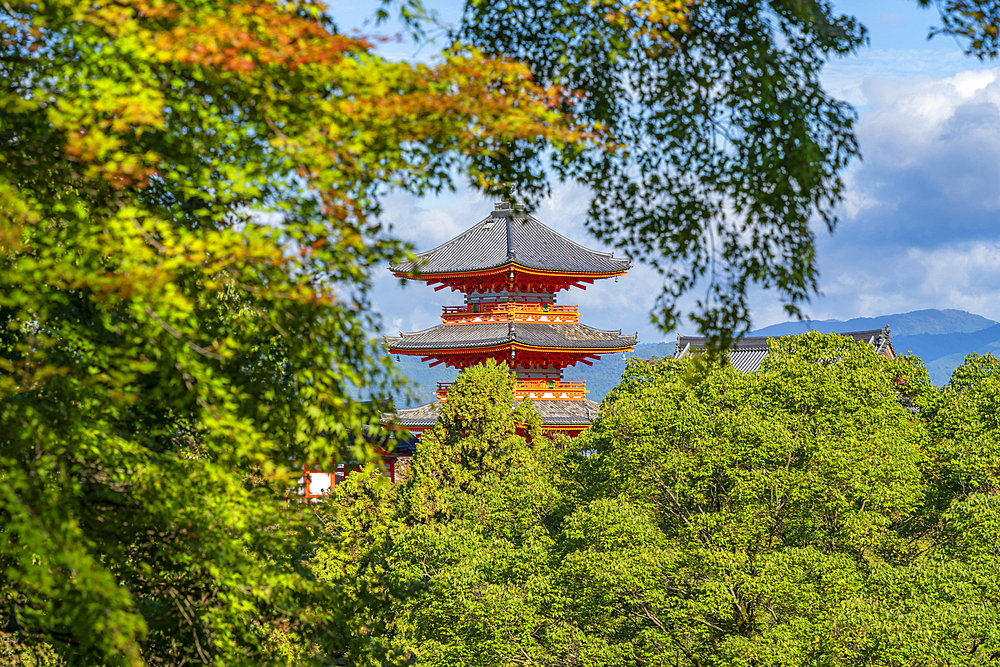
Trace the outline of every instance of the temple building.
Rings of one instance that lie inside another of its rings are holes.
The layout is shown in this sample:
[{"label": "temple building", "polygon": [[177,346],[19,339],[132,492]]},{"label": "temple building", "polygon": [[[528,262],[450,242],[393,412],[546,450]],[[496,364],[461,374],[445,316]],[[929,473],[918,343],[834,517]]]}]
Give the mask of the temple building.
[{"label": "temple building", "polygon": [[[591,425],[597,414],[598,403],[587,399],[584,383],[563,380],[563,370],[578,363],[590,365],[602,355],[627,353],[637,342],[637,336],[597,329],[580,323],[578,306],[557,304],[557,294],[572,287],[585,288],[596,280],[621,277],[631,268],[631,262],[608,253],[592,251],[556,233],[518,207],[499,202],[489,216],[454,239],[409,261],[390,267],[394,275],[463,294],[462,304],[443,307],[442,323],[429,329],[385,338],[390,354],[418,356],[423,362],[463,369],[489,359],[506,362],[516,374],[515,402],[530,397],[547,430],[577,435]],[[440,402],[446,400],[450,382],[437,386],[437,401],[415,408],[398,410],[393,423],[418,434],[434,425]]]},{"label": "temple building", "polygon": [[[761,336],[759,337],[744,337],[736,340],[729,354],[729,360],[734,369],[745,372],[757,372],[768,353],[767,343],[770,337]],[[890,329],[886,325],[883,329],[838,333],[858,341],[865,342],[872,346],[877,354],[892,360],[897,356],[892,346]],[[705,350],[706,338],[678,335],[674,357],[678,359]]]}]

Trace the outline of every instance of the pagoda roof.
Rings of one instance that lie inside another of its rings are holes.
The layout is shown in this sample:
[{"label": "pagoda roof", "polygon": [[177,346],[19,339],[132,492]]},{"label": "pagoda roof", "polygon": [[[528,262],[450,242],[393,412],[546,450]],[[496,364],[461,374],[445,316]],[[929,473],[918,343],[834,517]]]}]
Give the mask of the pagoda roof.
[{"label": "pagoda roof", "polygon": [[[734,369],[746,372],[757,372],[768,353],[768,341],[776,337],[759,336],[738,338],[729,353],[730,361]],[[838,333],[838,335],[846,336],[872,345],[877,354],[894,358],[895,353],[892,347],[890,330],[888,326],[881,329]],[[694,352],[705,350],[707,338],[678,335],[674,357],[679,359]]]},{"label": "pagoda roof", "polygon": [[514,344],[539,348],[580,349],[617,351],[633,347],[637,342],[637,334],[623,336],[620,331],[605,331],[581,324],[511,323],[478,323],[459,326],[438,325],[423,331],[411,333],[403,333],[398,337],[384,337],[394,351],[409,351],[488,348],[498,347]]},{"label": "pagoda roof", "polygon": [[630,259],[614,258],[612,253],[593,251],[557,233],[531,216],[517,210],[506,208],[493,211],[488,217],[455,238],[432,250],[418,254],[414,261],[404,261],[389,268],[396,274],[420,276],[488,271],[511,265],[542,271],[573,274],[608,275],[622,274],[631,267]]},{"label": "pagoda roof", "polygon": [[[533,406],[541,417],[543,426],[552,427],[564,426],[573,427],[588,426],[592,424],[598,413],[600,404],[590,400],[544,400],[533,400]],[[429,428],[438,420],[441,402],[436,401],[414,408],[398,410],[395,414],[387,414],[383,416],[385,421],[407,428]],[[516,401],[515,406],[521,402]]]}]

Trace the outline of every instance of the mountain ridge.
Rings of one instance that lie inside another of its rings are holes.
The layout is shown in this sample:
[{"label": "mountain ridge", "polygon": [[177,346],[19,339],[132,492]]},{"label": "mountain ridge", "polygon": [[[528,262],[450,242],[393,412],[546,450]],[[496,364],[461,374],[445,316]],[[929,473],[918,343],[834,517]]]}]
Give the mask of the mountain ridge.
[{"label": "mountain ridge", "polygon": [[807,320],[774,324],[752,331],[749,335],[779,336],[805,332],[811,330],[841,333],[851,331],[862,331],[882,328],[888,325],[894,337],[898,334],[902,336],[932,334],[970,333],[988,328],[999,323],[982,316],[954,309],[926,309],[896,314],[854,318],[847,320]]},{"label": "mountain ridge", "polygon": [[1000,350],[1000,323],[976,314],[954,309],[926,309],[912,312],[846,320],[818,320],[780,323],[752,331],[750,335],[781,336],[811,330],[840,333],[890,327],[893,347],[897,354],[914,353],[923,361],[933,382],[939,386],[946,384],[955,368],[962,363],[966,355],[973,352],[984,353]]},{"label": "mountain ridge", "polygon": [[[923,360],[934,383],[939,386],[947,383],[953,370],[972,352],[1000,352],[1000,323],[976,314],[954,309],[926,309],[904,313],[841,320],[811,320],[773,324],[753,331],[748,335],[779,336],[815,330],[825,333],[880,329],[888,324],[892,333],[893,347],[897,354],[914,353]],[[590,399],[600,401],[619,382],[628,357],[642,358],[667,357],[674,353],[675,341],[664,341],[637,344],[633,351],[624,355],[607,355],[590,367],[568,367],[563,374],[566,380],[586,380]],[[412,357],[402,357],[397,363],[399,370],[417,384],[416,397],[407,407],[431,401],[438,382],[451,382],[457,375],[457,370],[442,366],[429,368]]]}]

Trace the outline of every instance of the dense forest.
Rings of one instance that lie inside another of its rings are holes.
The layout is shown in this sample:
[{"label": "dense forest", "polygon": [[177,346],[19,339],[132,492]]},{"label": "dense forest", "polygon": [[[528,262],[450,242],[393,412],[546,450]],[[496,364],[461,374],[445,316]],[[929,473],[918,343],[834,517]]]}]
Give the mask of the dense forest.
[{"label": "dense forest", "polygon": [[[377,461],[384,401],[404,384],[375,335],[382,325],[371,301],[373,273],[413,255],[382,209],[389,192],[419,197],[466,188],[491,198],[512,192],[531,211],[561,182],[587,187],[587,228],[599,241],[655,268],[660,278],[652,318],[665,329],[688,316],[719,350],[750,327],[749,294],[766,288],[795,316],[818,291],[815,224],[833,231],[845,192],[844,171],[859,154],[855,110],[821,85],[823,64],[864,47],[867,29],[823,0],[469,0],[443,48],[423,60],[390,60],[377,52],[383,36],[344,30],[320,0],[8,0],[0,4],[0,510],[0,660],[13,665],[60,664],[86,667],[455,664],[984,664],[997,659],[997,373],[993,358],[971,358],[939,392],[912,360],[884,361],[863,347],[813,335],[777,344],[762,373],[744,376],[703,361],[631,363],[590,432],[575,441],[542,438],[530,406],[511,411],[510,378],[501,366],[466,374],[418,451],[407,483],[390,487],[375,470],[351,478],[318,509],[288,502],[304,467],[314,462]],[[939,29],[981,59],[997,57],[999,2],[941,1]],[[377,17],[397,16],[418,45],[442,30],[418,0],[384,0]]]},{"label": "dense forest", "polygon": [[[744,374],[710,358],[631,360],[592,428],[576,439],[545,434],[529,399],[512,409],[514,378],[505,366],[488,362],[461,374],[434,428],[423,435],[403,483],[392,484],[373,466],[351,474],[321,503],[274,514],[272,530],[280,537],[289,518],[306,518],[310,541],[297,560],[320,593],[292,619],[256,622],[261,648],[278,663],[352,665],[682,665],[686,666],[771,665],[990,665],[1000,659],[1000,583],[996,576],[1000,537],[1000,361],[972,353],[943,389],[933,387],[919,358],[887,359],[848,337],[813,332],[774,340],[760,372]],[[0,634],[0,665],[64,665],[52,646],[23,635]]]},{"label": "dense forest", "polygon": [[[776,340],[759,374],[743,374],[701,359],[632,361],[591,429],[574,441],[542,437],[525,404],[510,413],[512,381],[504,366],[477,367],[461,376],[434,431],[423,437],[407,483],[390,487],[377,475],[354,474],[319,510],[329,541],[312,560],[318,574],[376,596],[362,634],[370,663],[356,653],[342,656],[346,664],[381,664],[380,650],[402,662],[411,655],[426,665],[987,665],[1000,659],[1000,584],[995,575],[1000,552],[1000,362],[971,354],[943,390],[933,388],[919,359],[908,356],[889,361],[845,336],[810,334]],[[308,636],[293,642],[307,652]]]}]

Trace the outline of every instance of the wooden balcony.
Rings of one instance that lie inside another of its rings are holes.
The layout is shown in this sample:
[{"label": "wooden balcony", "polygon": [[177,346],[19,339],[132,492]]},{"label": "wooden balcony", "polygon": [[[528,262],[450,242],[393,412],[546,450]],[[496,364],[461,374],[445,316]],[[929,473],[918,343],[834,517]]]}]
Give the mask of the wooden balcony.
[{"label": "wooden balcony", "polygon": [[[516,399],[530,398],[534,400],[585,400],[587,392],[584,381],[540,380],[517,380],[514,394]],[[448,390],[454,383],[438,383],[436,394],[439,400],[445,401]]]},{"label": "wooden balcony", "polygon": [[501,303],[486,303],[458,306],[444,306],[442,318],[445,325],[456,325],[482,323],[521,322],[533,322],[567,324],[576,324],[579,320],[578,306],[535,303],[505,302]]}]

